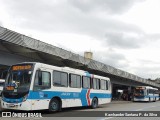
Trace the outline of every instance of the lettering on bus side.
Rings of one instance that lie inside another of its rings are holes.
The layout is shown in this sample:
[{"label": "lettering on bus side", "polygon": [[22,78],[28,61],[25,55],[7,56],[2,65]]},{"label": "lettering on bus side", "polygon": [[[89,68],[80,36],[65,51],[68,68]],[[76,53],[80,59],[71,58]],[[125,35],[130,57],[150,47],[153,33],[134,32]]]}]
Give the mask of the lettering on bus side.
[{"label": "lettering on bus side", "polygon": [[70,93],[65,92],[61,93],[61,96],[70,96],[72,94]]}]

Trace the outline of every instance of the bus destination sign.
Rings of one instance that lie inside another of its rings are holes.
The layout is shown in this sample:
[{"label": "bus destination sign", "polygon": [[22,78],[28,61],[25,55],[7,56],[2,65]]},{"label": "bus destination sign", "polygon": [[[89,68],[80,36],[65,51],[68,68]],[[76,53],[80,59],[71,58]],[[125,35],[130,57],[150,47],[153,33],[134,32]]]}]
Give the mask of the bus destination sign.
[{"label": "bus destination sign", "polygon": [[21,70],[28,70],[32,68],[32,66],[30,65],[15,65],[17,66],[12,66],[12,70],[14,71]]}]

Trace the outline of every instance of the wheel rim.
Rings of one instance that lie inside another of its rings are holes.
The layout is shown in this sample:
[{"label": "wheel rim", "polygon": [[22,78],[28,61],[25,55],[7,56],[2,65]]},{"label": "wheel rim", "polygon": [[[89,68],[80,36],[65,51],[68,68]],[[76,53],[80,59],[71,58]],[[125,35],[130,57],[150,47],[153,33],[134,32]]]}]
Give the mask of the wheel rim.
[{"label": "wheel rim", "polygon": [[52,102],[51,105],[51,109],[53,110],[57,110],[58,106],[59,105],[55,102]]},{"label": "wheel rim", "polygon": [[97,105],[97,101],[98,100],[94,99],[93,104],[94,107],[98,106]]}]

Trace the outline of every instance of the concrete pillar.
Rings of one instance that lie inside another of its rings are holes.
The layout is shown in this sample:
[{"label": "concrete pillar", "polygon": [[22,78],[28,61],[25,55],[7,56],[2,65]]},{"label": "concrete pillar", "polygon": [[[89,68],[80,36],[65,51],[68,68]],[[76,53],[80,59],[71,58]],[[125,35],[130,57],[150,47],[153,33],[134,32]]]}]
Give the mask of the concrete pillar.
[{"label": "concrete pillar", "polygon": [[128,93],[130,94],[132,89],[130,85],[128,88]]}]

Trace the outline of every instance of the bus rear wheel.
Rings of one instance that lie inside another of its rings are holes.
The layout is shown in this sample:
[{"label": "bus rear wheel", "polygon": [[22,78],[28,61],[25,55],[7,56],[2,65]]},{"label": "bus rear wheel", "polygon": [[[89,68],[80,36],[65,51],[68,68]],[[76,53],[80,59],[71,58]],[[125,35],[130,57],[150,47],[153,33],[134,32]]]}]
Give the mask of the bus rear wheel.
[{"label": "bus rear wheel", "polygon": [[93,98],[92,101],[91,107],[94,109],[98,107],[98,99],[97,98]]},{"label": "bus rear wheel", "polygon": [[56,112],[61,110],[61,108],[60,101],[58,99],[54,98],[50,101],[49,108],[49,112]]}]

